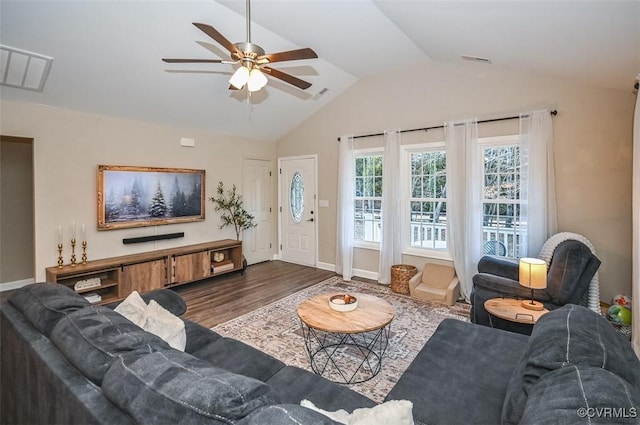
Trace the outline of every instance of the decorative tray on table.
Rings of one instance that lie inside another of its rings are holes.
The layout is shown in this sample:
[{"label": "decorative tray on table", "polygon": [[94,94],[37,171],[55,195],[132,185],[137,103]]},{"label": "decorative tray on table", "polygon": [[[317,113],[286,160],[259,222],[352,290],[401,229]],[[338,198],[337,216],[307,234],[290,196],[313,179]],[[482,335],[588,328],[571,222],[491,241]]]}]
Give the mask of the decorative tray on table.
[{"label": "decorative tray on table", "polygon": [[339,295],[334,295],[329,298],[329,302],[330,308],[336,311],[341,312],[348,312],[352,311],[356,309],[358,304],[357,298],[352,295],[346,294],[337,294]]}]

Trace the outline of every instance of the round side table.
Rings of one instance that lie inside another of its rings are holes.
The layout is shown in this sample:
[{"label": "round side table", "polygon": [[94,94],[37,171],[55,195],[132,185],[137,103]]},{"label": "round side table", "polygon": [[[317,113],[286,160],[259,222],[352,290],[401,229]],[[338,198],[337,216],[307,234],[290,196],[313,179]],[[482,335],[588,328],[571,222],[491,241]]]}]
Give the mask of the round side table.
[{"label": "round side table", "polygon": [[549,312],[546,308],[537,311],[528,309],[521,305],[522,300],[510,298],[494,298],[485,301],[484,305],[485,309],[489,314],[490,322],[492,327],[501,327],[499,326],[494,326],[494,322],[493,317],[514,323],[514,326],[510,326],[507,330],[511,330],[519,333],[530,334],[533,327],[540,317]]}]

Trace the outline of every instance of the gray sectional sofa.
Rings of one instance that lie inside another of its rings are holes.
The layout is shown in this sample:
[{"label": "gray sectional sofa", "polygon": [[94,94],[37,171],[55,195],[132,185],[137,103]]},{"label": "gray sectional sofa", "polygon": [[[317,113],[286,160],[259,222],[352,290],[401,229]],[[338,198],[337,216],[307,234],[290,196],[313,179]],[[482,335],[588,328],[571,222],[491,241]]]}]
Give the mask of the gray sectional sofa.
[{"label": "gray sectional sofa", "polygon": [[[34,284],[17,290],[1,307],[1,358],[0,419],[2,424],[130,424],[212,424],[265,425],[336,424],[330,418],[299,405],[304,398],[327,411],[375,406],[374,402],[343,385],[335,384],[307,371],[288,365],[239,341],[227,338],[185,319],[187,341],[184,353],[169,347],[163,340],[141,329],[108,307],[91,305],[68,288],[55,284]],[[627,340],[615,331],[606,320],[581,306],[568,305],[544,316],[535,327],[531,337],[446,318],[386,398],[412,400],[416,424],[640,423],[640,405],[640,365]],[[184,301],[172,291],[164,290],[143,296],[155,300],[178,316],[185,311]],[[598,408],[617,409],[606,419]]]}]

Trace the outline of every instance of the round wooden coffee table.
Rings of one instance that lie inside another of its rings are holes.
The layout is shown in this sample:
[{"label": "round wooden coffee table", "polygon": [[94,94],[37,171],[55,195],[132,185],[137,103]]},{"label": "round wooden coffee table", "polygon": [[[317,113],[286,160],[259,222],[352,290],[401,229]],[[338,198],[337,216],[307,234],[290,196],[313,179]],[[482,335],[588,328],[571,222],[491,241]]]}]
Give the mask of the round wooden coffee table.
[{"label": "round wooden coffee table", "polygon": [[350,312],[336,312],[329,307],[329,297],[339,294],[334,292],[322,294],[305,300],[298,306],[297,313],[301,321],[305,345],[310,358],[312,370],[318,374],[336,382],[351,384],[363,382],[372,378],[380,371],[384,354],[388,345],[390,330],[390,324],[394,317],[394,309],[390,303],[380,298],[364,294],[352,293],[358,299],[358,307]]}]

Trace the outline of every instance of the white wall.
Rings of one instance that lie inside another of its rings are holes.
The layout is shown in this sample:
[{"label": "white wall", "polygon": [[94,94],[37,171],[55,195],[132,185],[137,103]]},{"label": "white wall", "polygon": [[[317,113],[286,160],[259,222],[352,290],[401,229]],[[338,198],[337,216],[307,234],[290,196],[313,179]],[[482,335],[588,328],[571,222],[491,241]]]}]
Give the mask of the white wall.
[{"label": "white wall", "polygon": [[[360,81],[335,100],[279,141],[277,147],[278,157],[318,153],[319,173],[319,199],[328,199],[331,207],[319,209],[319,262],[333,265],[335,258],[335,241],[337,177],[337,137],[341,135],[375,133],[388,129],[409,129],[441,124],[448,120],[471,118],[485,119],[512,115],[535,109],[558,109],[558,116],[553,117],[557,181],[559,230],[580,233],[592,241],[602,262],[600,270],[601,298],[607,302],[616,293],[630,293],[631,269],[631,130],[634,96],[631,90],[619,91],[592,88],[570,82],[502,70],[494,65],[463,63],[459,64],[434,64],[418,68],[410,68],[393,73]],[[515,120],[479,126],[480,136],[517,134],[519,123]],[[360,250],[355,253],[355,268],[372,272],[378,269],[378,251]],[[415,143],[435,138],[444,139],[441,130],[426,133],[406,133],[402,135],[402,143]],[[373,138],[357,140],[358,147],[375,145],[379,140]],[[422,267],[425,259],[405,256],[404,261]]]},{"label": "white wall", "polygon": [[[218,229],[219,219],[208,200],[206,207],[206,220],[199,222],[97,232],[96,168],[97,164],[206,169],[206,197],[213,195],[218,181],[222,180],[226,186],[235,184],[242,189],[242,172],[243,158],[249,156],[275,160],[275,144],[202,133],[189,130],[88,114],[25,103],[1,102],[1,131],[3,135],[30,137],[34,139],[35,199],[35,227],[36,281],[44,281],[45,267],[57,265],[57,227],[63,226],[67,240],[73,220],[80,226],[86,223],[89,260],[185,245],[226,238],[236,238],[232,228]],[[137,244],[123,245],[122,238],[151,235],[184,231],[184,238]],[[196,148],[180,147],[180,137],[189,137],[196,139]],[[64,255],[65,263],[69,263],[70,247],[66,242]]]}]

